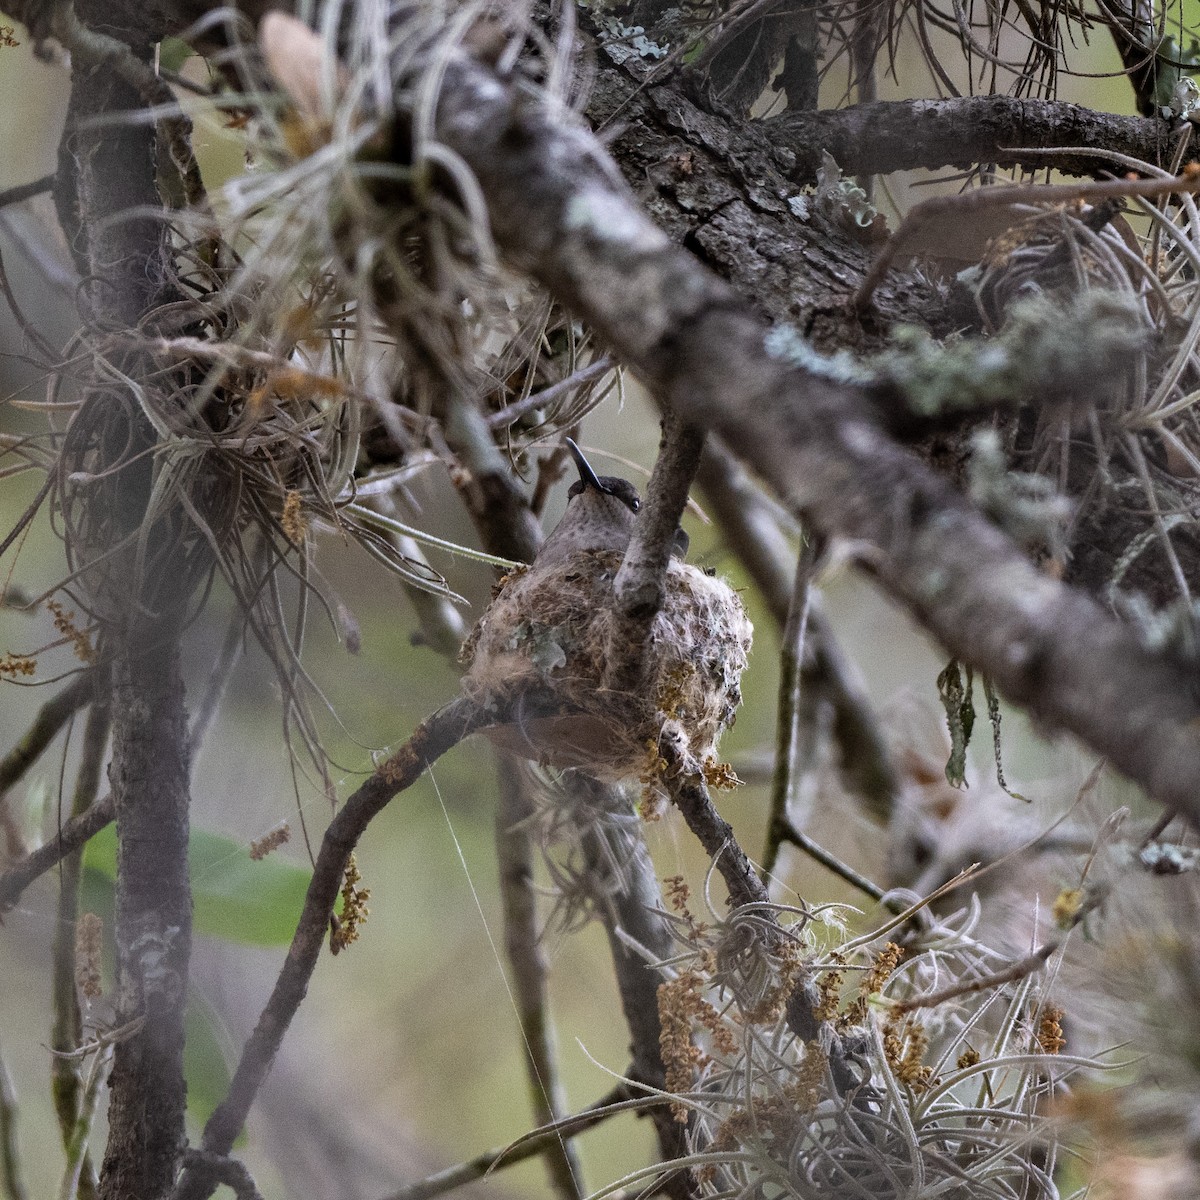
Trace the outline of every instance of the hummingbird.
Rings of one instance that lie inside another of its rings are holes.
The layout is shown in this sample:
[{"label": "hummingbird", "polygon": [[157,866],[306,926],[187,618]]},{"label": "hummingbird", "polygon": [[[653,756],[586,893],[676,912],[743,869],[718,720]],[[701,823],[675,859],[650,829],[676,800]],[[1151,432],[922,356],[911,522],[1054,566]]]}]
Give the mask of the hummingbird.
[{"label": "hummingbird", "polygon": [[[569,488],[567,509],[538,552],[531,570],[543,570],[554,566],[576,552],[610,550],[624,553],[632,537],[636,518],[642,506],[638,491],[630,481],[616,476],[598,476],[574,440],[568,437],[565,441],[580,476]],[[676,531],[673,555],[683,557],[689,545],[688,534],[681,527]]]},{"label": "hummingbird", "polygon": [[565,440],[580,477],[569,487],[567,508],[530,565],[516,569],[503,578],[459,656],[468,665],[463,680],[465,694],[482,703],[504,705],[508,719],[483,731],[488,738],[512,752],[558,767],[579,768],[609,782],[645,775],[649,751],[665,735],[681,741],[702,762],[713,755],[720,732],[731,723],[740,700],[739,678],[746,664],[752,629],[737,594],[721,578],[680,560],[688,545],[687,535],[678,528],[668,569],[664,599],[646,647],[646,684],[640,694],[610,689],[605,683],[616,579],[643,504],[634,485],[621,477],[598,476],[576,444]]}]

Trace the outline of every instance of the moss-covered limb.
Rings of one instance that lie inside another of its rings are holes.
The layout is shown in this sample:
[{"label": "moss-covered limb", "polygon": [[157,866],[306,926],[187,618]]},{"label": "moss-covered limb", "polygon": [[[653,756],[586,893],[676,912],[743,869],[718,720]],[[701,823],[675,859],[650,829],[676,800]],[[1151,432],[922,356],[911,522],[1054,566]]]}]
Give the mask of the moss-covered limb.
[{"label": "moss-covered limb", "polygon": [[5,1062],[0,1053],[0,1189],[5,1200],[28,1200],[29,1194],[25,1183],[16,1134],[18,1104],[15,1090]]},{"label": "moss-covered limb", "polygon": [[[82,854],[77,848],[63,859],[59,875],[60,884],[53,952],[51,1049],[56,1052],[51,1063],[51,1091],[65,1149],[69,1148],[82,1107],[84,1082],[80,1061],[70,1054],[80,1045],[82,1023],[75,982],[75,935]],[[110,711],[105,697],[91,706],[85,727],[80,761],[72,801],[71,818],[80,818],[96,801],[110,728]],[[95,1195],[98,1179],[89,1153],[85,1150],[78,1177],[78,1200],[88,1200]]]},{"label": "moss-covered limb", "polygon": [[[893,347],[862,365],[876,385],[900,400],[908,414],[921,420],[947,419],[1033,402],[1059,408],[1082,403],[1101,409],[1121,395],[1136,355],[1145,350],[1151,335],[1134,306],[1114,293],[1089,290],[1065,306],[1041,297],[1015,304],[1002,330],[990,340],[964,339],[941,345],[917,328],[897,329]],[[885,424],[903,429],[905,418],[886,413]]]},{"label": "moss-covered limb", "polygon": [[[6,794],[20,781],[74,714],[92,699],[93,681],[90,671],[82,671],[64,688],[39,708],[31,725],[0,762],[0,806],[7,814]],[[13,844],[16,833],[6,815],[0,822],[8,834],[10,855],[23,853],[24,847]]]},{"label": "moss-covered limb", "polygon": [[[502,754],[497,759],[499,798],[496,819],[496,843],[505,932],[505,946],[525,1049],[524,1057],[535,1122],[540,1126],[559,1121],[566,1116],[566,1095],[559,1070],[556,1042],[549,1006],[547,961],[541,945],[541,929],[534,878],[533,809],[528,772],[512,758]],[[586,1195],[579,1153],[569,1141],[548,1141],[543,1155],[555,1193],[566,1200]]]},{"label": "moss-covered limb", "polygon": [[[435,760],[475,730],[503,717],[504,713],[488,713],[461,698],[445,706],[419,725],[407,742],[380,766],[345,802],[326,829],[293,940],[270,997],[243,1051],[228,1093],[205,1127],[202,1150],[226,1156],[233,1144],[306,991],[321,950],[350,855],[370,822],[393,797],[413,784]],[[171,1194],[174,1200],[193,1200],[210,1195],[216,1182],[186,1168]]]}]

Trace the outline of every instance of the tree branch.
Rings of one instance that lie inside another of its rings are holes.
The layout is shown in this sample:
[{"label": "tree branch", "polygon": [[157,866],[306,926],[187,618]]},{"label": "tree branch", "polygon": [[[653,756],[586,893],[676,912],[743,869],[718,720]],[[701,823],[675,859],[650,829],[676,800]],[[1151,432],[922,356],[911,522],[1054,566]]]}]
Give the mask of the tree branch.
[{"label": "tree branch", "polygon": [[663,436],[647,490],[647,496],[613,586],[615,604],[607,651],[604,687],[617,692],[640,693],[647,662],[646,644],[663,600],[666,574],[690,487],[698,466],[705,435],[667,413],[663,421]]},{"label": "tree branch", "polygon": [[767,327],[729,287],[680,249],[642,213],[610,160],[593,137],[548,108],[523,102],[487,70],[459,57],[448,64],[439,106],[438,135],[473,169],[488,202],[496,242],[512,263],[528,271],[595,328],[683,419],[712,428],[823,536],[848,539],[888,589],[954,654],[990,675],[1003,693],[1053,729],[1073,732],[1165,803],[1200,825],[1200,709],[1187,668],[1145,650],[1133,633],[1084,596],[1048,577],[955,490],[877,428],[864,390],[809,373],[766,351]]},{"label": "tree branch", "polygon": [[[972,167],[981,162],[1038,169],[1050,167],[1071,175],[1090,177],[1105,169],[1125,171],[1124,167],[1095,155],[1071,155],[1072,149],[1085,148],[1134,157],[1157,166],[1167,165],[1185,127],[1154,117],[1119,116],[1060,101],[1004,96],[978,96],[935,100],[876,101],[842,109],[807,112],[790,110],[761,122],[769,136],[796,155],[788,176],[799,184],[815,184],[824,151],[829,153],[846,175],[887,173],[918,168]],[[1044,149],[1037,157],[1019,153],[1025,147]]]},{"label": "tree branch", "polygon": [[[318,959],[351,852],[371,821],[393,797],[413,784],[431,763],[475,730],[497,721],[497,714],[486,712],[461,697],[446,706],[419,725],[408,741],[348,798],[326,829],[295,934],[282,969],[257,1024],[243,1051],[228,1093],[205,1126],[202,1150],[215,1155],[228,1155],[287,1030],[305,994]],[[187,1168],[172,1191],[173,1200],[192,1200],[209,1195],[215,1184],[211,1177]]]},{"label": "tree branch", "polygon": [[638,1097],[635,1085],[620,1084],[604,1098],[578,1113],[532,1133],[507,1146],[486,1151],[467,1161],[390,1193],[384,1200],[427,1200],[484,1178],[496,1171],[544,1153],[560,1139],[571,1138],[601,1123],[611,1116],[632,1110],[643,1111],[651,1105],[664,1105],[667,1101]]},{"label": "tree branch", "polygon": [[55,866],[65,857],[85,844],[88,840],[112,821],[115,813],[113,797],[110,793],[101,798],[84,813],[66,823],[54,838],[11,866],[0,875],[0,915],[12,908],[30,883]]}]

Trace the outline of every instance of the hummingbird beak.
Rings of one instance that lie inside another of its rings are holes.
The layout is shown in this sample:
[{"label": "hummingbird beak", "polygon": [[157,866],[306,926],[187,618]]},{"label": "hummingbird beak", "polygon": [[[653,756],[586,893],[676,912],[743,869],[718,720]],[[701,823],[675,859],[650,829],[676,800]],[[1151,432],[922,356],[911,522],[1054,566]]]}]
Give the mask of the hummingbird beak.
[{"label": "hummingbird beak", "polygon": [[592,487],[601,492],[607,492],[590,464],[573,439],[567,437],[565,441],[578,469],[581,482],[585,488]]}]

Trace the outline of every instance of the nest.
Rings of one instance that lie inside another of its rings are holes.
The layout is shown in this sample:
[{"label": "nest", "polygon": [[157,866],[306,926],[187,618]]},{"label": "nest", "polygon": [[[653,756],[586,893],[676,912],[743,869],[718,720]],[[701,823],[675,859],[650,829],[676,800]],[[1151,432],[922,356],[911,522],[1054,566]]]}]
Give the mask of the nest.
[{"label": "nest", "polygon": [[740,682],[751,644],[752,626],[736,593],[726,582],[678,559],[669,564],[664,603],[651,629],[641,695],[604,687],[613,604],[613,584],[623,558],[618,551],[577,551],[550,570],[522,569],[503,578],[488,608],[463,647],[461,659],[469,664],[463,689],[472,700],[504,708],[512,714],[510,721],[488,732],[493,741],[514,752],[556,767],[583,769],[603,781],[653,777],[659,763],[656,748],[664,736],[702,763],[715,760],[718,737],[732,724],[741,701]]}]

